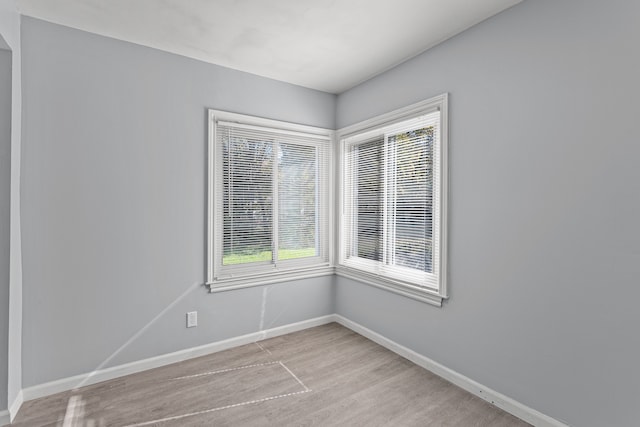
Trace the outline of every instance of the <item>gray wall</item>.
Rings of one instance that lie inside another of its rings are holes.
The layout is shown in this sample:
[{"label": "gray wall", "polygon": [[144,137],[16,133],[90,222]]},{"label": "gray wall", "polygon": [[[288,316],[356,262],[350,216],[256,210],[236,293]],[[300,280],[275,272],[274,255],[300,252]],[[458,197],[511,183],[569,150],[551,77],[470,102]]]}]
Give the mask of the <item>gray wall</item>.
[{"label": "gray wall", "polygon": [[7,405],[8,363],[9,306],[10,273],[10,210],[11,154],[11,97],[12,83],[11,78],[12,62],[11,51],[4,49],[5,42],[0,35],[0,410],[6,409]]},{"label": "gray wall", "polygon": [[451,188],[450,217],[450,300],[442,310],[342,278],[337,279],[337,312],[508,396],[573,426],[637,426],[640,383],[640,309],[640,245],[640,145],[637,134],[640,64],[638,53],[640,1],[537,0],[524,2],[421,55],[339,96],[337,110],[339,127],[445,92],[450,92],[450,166]]},{"label": "gray wall", "polygon": [[[23,365],[24,387],[277,326],[332,313],[332,277],[328,277],[209,295],[202,284],[205,280],[206,108],[212,108],[330,128],[334,128],[335,96],[283,83],[33,19],[22,18],[22,41],[24,96],[23,175],[22,188],[24,287]],[[198,309],[200,327],[185,329],[185,312]]]}]

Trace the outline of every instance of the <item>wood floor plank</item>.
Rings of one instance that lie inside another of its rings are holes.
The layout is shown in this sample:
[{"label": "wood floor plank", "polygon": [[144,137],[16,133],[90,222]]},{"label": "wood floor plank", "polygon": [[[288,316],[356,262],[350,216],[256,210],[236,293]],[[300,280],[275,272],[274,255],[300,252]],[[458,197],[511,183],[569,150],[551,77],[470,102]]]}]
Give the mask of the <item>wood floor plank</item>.
[{"label": "wood floor plank", "polygon": [[74,426],[118,426],[141,425],[178,426],[400,426],[520,427],[529,425],[371,341],[337,324],[333,323],[247,345],[35,400],[24,403],[12,427],[28,427],[60,426],[66,418]]}]

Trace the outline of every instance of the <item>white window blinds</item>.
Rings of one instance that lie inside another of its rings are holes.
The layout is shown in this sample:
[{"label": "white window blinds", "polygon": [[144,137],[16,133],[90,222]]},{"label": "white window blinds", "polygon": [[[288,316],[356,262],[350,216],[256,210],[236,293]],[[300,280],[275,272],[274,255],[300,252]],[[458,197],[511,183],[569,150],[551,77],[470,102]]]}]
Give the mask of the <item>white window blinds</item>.
[{"label": "white window blinds", "polygon": [[214,280],[250,274],[328,264],[328,168],[330,141],[329,136],[312,134],[249,124],[218,120],[215,123],[215,161],[216,167],[214,205]]},{"label": "white window blinds", "polygon": [[440,141],[440,110],[364,132],[343,139],[344,160],[343,181],[343,227],[342,263],[347,266],[362,269],[368,272],[420,287],[439,289],[440,225]]}]

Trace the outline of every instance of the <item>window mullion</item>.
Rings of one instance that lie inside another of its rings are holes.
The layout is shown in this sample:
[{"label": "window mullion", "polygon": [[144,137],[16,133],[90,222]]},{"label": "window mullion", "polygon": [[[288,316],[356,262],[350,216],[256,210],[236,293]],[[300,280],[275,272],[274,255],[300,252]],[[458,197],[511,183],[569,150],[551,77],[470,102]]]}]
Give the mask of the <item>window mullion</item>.
[{"label": "window mullion", "polygon": [[233,132],[229,131],[228,144],[228,152],[229,158],[228,162],[229,164],[227,180],[228,185],[228,198],[227,202],[229,207],[229,214],[230,242],[230,252],[233,253],[234,249],[234,243],[235,239],[233,238],[234,234],[233,232],[234,228],[234,217],[235,213],[233,209],[234,186],[233,175],[233,169],[235,166],[235,160],[233,154],[233,144],[232,133]]},{"label": "window mullion", "polygon": [[321,181],[321,163],[323,160],[320,155],[319,150],[316,146],[314,150],[315,156],[315,188],[316,190],[314,200],[314,204],[317,213],[315,217],[315,253],[320,254],[322,249],[321,240],[321,225],[320,225],[322,221],[321,216],[322,214],[318,212],[318,208],[323,203],[321,202],[323,191],[322,192],[323,187]]},{"label": "window mullion", "polygon": [[394,136],[389,144],[390,148],[389,171],[392,178],[390,183],[392,190],[390,196],[389,207],[390,211],[388,214],[390,220],[388,224],[388,239],[387,243],[389,254],[389,265],[396,265],[396,220],[397,208],[396,204],[397,200],[397,187],[398,183],[397,176],[397,157],[398,153],[397,140]]},{"label": "window mullion", "polygon": [[382,171],[383,177],[383,198],[382,239],[383,265],[393,265],[395,261],[394,258],[395,250],[394,246],[395,224],[395,193],[396,187],[395,164],[396,151],[394,141],[390,139],[388,135],[384,135]]},{"label": "window mullion", "polygon": [[349,170],[351,174],[349,185],[350,199],[349,207],[350,235],[349,256],[357,256],[358,238],[357,232],[358,226],[357,210],[358,190],[357,185],[353,185],[359,180],[358,170],[357,166],[359,162],[359,150],[355,149],[355,145],[349,148],[349,160],[350,158]]},{"label": "window mullion", "polygon": [[273,166],[272,169],[272,261],[275,267],[278,261],[279,235],[279,175],[278,154],[280,147],[278,141],[274,140],[272,147],[272,162]]}]

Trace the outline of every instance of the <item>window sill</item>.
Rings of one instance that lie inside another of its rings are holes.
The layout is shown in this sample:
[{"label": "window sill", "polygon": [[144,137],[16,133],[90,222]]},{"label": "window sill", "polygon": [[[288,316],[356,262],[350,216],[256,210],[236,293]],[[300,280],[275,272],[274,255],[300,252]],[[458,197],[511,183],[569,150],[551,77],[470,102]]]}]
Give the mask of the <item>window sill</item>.
[{"label": "window sill", "polygon": [[266,274],[245,275],[221,279],[208,283],[209,293],[215,293],[292,281],[337,274],[335,275],[355,280],[365,284],[383,289],[393,293],[436,306],[442,308],[442,303],[446,296],[439,295],[436,291],[409,285],[380,276],[344,266],[333,267],[328,266],[317,267],[283,271]]},{"label": "window sill", "polygon": [[338,266],[335,270],[336,275],[355,280],[376,287],[416,300],[430,304],[438,307],[442,307],[442,302],[447,297],[437,293],[437,291],[410,285],[384,277],[344,266]]},{"label": "window sill", "polygon": [[269,273],[262,273],[251,275],[244,275],[215,280],[207,283],[210,293],[215,293],[258,286],[266,285],[289,281],[306,279],[316,277],[331,275],[335,273],[335,268],[327,265],[325,266],[311,267],[292,270],[287,270]]}]

